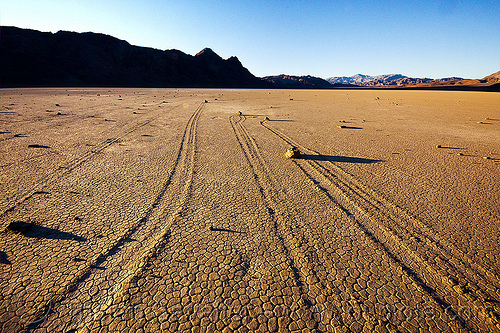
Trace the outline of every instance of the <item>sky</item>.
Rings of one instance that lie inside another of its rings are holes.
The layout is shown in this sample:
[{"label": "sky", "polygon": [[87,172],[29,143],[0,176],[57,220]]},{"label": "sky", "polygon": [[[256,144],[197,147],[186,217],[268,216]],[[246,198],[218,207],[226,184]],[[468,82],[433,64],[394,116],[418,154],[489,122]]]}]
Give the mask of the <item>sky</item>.
[{"label": "sky", "polygon": [[333,76],[349,76],[359,73],[371,75],[398,73],[409,76],[437,78],[455,76],[467,78],[481,78],[500,70],[500,0],[420,0],[361,1],[293,0],[283,1],[237,0],[25,0],[0,0],[0,24],[49,32],[67,31],[104,33],[127,41],[131,44],[162,49],[177,49],[192,55],[209,46],[224,59],[235,55],[256,76],[284,74],[295,75],[310,75],[326,78]]}]

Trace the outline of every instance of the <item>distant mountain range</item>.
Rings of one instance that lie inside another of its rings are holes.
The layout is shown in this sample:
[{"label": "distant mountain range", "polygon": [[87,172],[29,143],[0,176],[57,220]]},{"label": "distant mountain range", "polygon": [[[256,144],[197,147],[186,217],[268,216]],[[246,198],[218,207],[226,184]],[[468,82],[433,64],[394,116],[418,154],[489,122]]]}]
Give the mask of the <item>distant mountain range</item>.
[{"label": "distant mountain range", "polygon": [[259,78],[251,74],[240,62],[237,57],[222,58],[209,48],[204,49],[193,57],[178,50],[161,50],[145,47],[134,46],[123,40],[110,36],[91,32],[81,33],[62,31],[54,33],[3,26],[0,29],[0,87],[168,87],[233,88],[277,88],[300,89],[361,88],[395,88],[473,90],[500,91],[500,71],[482,79],[468,80],[456,77],[439,79],[413,78],[398,74],[372,76],[360,74],[349,77],[331,77],[327,79],[311,76],[293,76],[284,74]]},{"label": "distant mountain range", "polygon": [[194,56],[188,55],[178,50],[159,50],[151,48],[134,46],[125,41],[103,34],[60,31],[55,34],[26,29],[2,26],[0,30],[1,37],[0,48],[0,87],[104,86],[115,87],[172,87],[269,88],[270,84],[254,76],[234,57],[224,60],[208,47]]},{"label": "distant mountain range", "polygon": [[382,88],[394,89],[398,88],[403,89],[431,89],[454,90],[465,90],[500,91],[500,71],[481,79],[465,79],[458,77],[453,77],[436,79],[424,78],[415,78],[409,77],[399,74],[392,74],[373,76],[358,74],[348,77],[332,77],[325,79],[312,76],[292,76],[283,74],[275,76],[267,76],[263,78],[277,88],[297,88],[306,89],[319,88],[323,89],[334,88]]},{"label": "distant mountain range", "polygon": [[402,86],[400,85],[419,84],[433,82],[460,81],[465,79],[458,77],[454,77],[438,79],[437,80],[428,78],[417,78],[409,77],[399,74],[390,74],[373,76],[360,74],[356,74],[356,75],[348,77],[330,77],[326,79],[329,83],[334,84],[347,84],[363,86],[390,86],[395,85]]}]

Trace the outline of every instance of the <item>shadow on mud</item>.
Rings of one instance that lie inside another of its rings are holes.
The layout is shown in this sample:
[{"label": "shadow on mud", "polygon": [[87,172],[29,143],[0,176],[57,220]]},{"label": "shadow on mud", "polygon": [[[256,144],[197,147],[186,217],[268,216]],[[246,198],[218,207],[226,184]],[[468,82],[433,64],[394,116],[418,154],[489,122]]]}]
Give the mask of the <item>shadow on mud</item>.
[{"label": "shadow on mud", "polygon": [[346,126],[342,125],[341,128],[344,129],[357,129],[355,130],[363,129],[362,127],[352,126]]},{"label": "shadow on mud", "polygon": [[270,115],[266,114],[268,115],[262,114],[246,114],[242,113],[241,116],[252,118],[261,117],[265,117]]},{"label": "shadow on mud", "polygon": [[8,256],[5,252],[1,251],[0,252],[0,262],[1,264],[5,264],[10,265],[11,263],[8,258]]},{"label": "shadow on mud", "polygon": [[28,148],[35,148],[50,149],[51,147],[49,146],[37,144],[32,144],[28,145]]},{"label": "shadow on mud", "polygon": [[237,231],[229,229],[223,228],[219,228],[211,226],[210,229],[212,231],[225,232],[232,233],[245,234],[245,232]]},{"label": "shadow on mud", "polygon": [[301,155],[301,159],[309,160],[324,161],[336,162],[349,163],[355,163],[366,164],[384,162],[381,160],[369,159],[365,158],[353,157],[344,156],[322,155],[311,155],[303,154],[305,155]]},{"label": "shadow on mud", "polygon": [[35,224],[19,221],[17,222],[12,222],[4,229],[7,231],[18,233],[30,238],[44,238],[49,239],[70,240],[74,240],[80,242],[86,241],[86,238],[67,232],[59,231],[59,230],[41,226]]},{"label": "shadow on mud", "polygon": [[444,149],[459,150],[464,150],[465,148],[456,147],[446,146],[442,146],[439,148]]}]

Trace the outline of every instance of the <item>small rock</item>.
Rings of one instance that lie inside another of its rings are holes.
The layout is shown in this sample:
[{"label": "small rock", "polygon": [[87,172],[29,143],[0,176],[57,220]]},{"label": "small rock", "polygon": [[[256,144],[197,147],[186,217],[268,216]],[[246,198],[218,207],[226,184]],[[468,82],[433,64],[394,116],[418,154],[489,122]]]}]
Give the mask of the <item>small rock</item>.
[{"label": "small rock", "polygon": [[294,147],[292,147],[285,152],[284,156],[287,158],[300,158],[301,156],[301,154],[298,148]]}]

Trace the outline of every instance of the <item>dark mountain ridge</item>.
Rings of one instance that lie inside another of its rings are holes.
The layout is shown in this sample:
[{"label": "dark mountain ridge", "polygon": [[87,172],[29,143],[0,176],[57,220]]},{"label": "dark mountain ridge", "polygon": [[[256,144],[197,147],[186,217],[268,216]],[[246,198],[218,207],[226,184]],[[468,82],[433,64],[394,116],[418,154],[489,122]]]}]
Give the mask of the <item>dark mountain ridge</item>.
[{"label": "dark mountain ridge", "polygon": [[139,87],[200,87],[223,88],[260,88],[271,87],[270,84],[254,76],[234,57],[224,60],[210,49],[206,48],[193,57],[178,50],[161,50],[131,45],[127,42],[108,35],[89,32],[81,33],[62,31],[54,33],[3,26],[0,29],[0,87],[52,87],[75,86]]},{"label": "dark mountain ridge", "polygon": [[456,77],[438,79],[420,78],[413,78],[398,74],[372,76],[360,74],[349,77],[331,77],[326,80],[308,75],[302,76],[281,75],[258,78],[251,74],[236,57],[224,59],[207,47],[194,56],[189,55],[179,50],[161,50],[145,47],[134,46],[123,40],[103,34],[89,32],[81,33],[62,31],[54,33],[3,26],[0,30],[0,87],[159,87],[228,88],[275,88],[298,89],[360,88],[411,89],[440,89],[500,91],[500,76],[499,71],[482,79],[467,80]]},{"label": "dark mountain ridge", "polygon": [[262,79],[270,83],[274,86],[278,88],[291,89],[296,89],[327,88],[331,88],[332,84],[321,78],[316,77],[308,75],[306,76],[295,76],[283,74],[263,77]]}]

